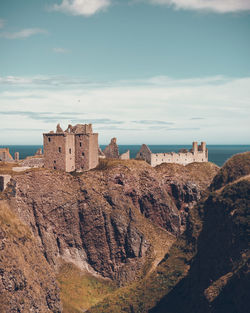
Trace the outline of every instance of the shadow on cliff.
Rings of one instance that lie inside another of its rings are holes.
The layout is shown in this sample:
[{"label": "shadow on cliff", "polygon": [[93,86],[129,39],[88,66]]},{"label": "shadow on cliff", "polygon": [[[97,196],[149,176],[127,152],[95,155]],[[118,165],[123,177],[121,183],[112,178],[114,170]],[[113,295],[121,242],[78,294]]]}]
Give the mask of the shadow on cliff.
[{"label": "shadow on cliff", "polygon": [[203,218],[203,228],[198,240],[197,253],[192,262],[190,270],[187,276],[180,281],[149,313],[244,313],[248,312],[250,306],[249,293],[250,286],[249,273],[249,253],[248,246],[249,224],[250,194],[250,153],[246,153],[238,155],[229,160],[216,176],[210,188],[212,191],[204,203],[200,204],[198,208],[200,213]]}]

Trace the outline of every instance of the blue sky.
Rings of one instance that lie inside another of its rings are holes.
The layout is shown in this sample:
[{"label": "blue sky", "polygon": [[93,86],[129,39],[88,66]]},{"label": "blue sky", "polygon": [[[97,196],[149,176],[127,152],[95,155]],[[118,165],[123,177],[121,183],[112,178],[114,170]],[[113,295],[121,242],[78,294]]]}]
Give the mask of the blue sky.
[{"label": "blue sky", "polygon": [[68,123],[93,122],[94,129],[99,132],[100,143],[107,143],[111,137],[116,136],[119,143],[128,144],[152,143],[159,144],[187,144],[195,140],[204,140],[211,144],[230,143],[246,144],[250,142],[250,0],[62,0],[55,1],[41,0],[0,0],[0,144],[40,144],[42,140],[42,133],[54,129],[58,121],[66,128]]}]

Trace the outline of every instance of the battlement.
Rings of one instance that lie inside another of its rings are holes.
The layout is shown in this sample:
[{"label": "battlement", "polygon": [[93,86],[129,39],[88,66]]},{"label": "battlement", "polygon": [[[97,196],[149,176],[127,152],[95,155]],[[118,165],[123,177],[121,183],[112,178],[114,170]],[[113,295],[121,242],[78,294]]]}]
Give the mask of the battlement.
[{"label": "battlement", "polygon": [[206,147],[206,143],[202,141],[199,147],[197,142],[193,142],[192,147],[190,150],[185,149],[181,149],[178,154],[174,152],[166,153],[152,153],[150,149],[149,149],[147,145],[143,144],[140,150],[137,154],[136,159],[140,159],[144,160],[152,166],[154,167],[155,166],[164,163],[175,163],[185,165],[195,162],[208,162],[208,151]]}]

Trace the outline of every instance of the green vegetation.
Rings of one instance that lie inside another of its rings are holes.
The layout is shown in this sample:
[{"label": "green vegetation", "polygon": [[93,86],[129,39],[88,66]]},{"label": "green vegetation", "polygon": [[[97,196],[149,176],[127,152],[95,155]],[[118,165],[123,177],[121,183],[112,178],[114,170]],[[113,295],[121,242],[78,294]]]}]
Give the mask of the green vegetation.
[{"label": "green vegetation", "polygon": [[60,269],[57,278],[60,287],[61,293],[61,298],[63,306],[63,313],[80,313],[94,305],[100,301],[108,294],[112,292],[117,288],[114,283],[107,280],[97,278],[88,274],[83,272],[71,263],[65,263]]}]

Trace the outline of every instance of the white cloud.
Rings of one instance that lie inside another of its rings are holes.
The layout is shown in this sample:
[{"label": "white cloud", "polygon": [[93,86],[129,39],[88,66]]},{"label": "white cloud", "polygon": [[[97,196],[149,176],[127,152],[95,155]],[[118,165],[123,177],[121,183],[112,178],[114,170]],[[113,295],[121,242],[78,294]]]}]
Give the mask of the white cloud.
[{"label": "white cloud", "polygon": [[100,11],[104,10],[111,5],[111,0],[62,0],[62,3],[58,5],[56,4],[52,7],[52,11],[53,10],[73,15],[77,15],[90,16]]},{"label": "white cloud", "polygon": [[211,11],[219,13],[224,13],[244,11],[249,11],[250,9],[250,0],[146,0],[153,4],[155,4],[173,6],[177,9],[200,10]]},{"label": "white cloud", "polygon": [[46,30],[37,28],[26,28],[28,29],[19,30],[21,31],[11,33],[9,32],[4,32],[0,33],[0,37],[2,37],[8,39],[22,39],[27,38],[34,35],[39,34],[46,34],[47,32]]},{"label": "white cloud", "polygon": [[66,54],[70,52],[68,49],[58,47],[54,47],[56,48],[53,48],[53,52],[60,54]]},{"label": "white cloud", "polygon": [[[75,124],[81,122],[93,121],[94,130],[99,131],[100,143],[107,143],[111,137],[117,136],[119,143],[139,144],[144,142],[150,144],[178,144],[190,143],[194,140],[199,141],[203,140],[209,143],[249,143],[250,123],[250,77],[242,78],[231,78],[222,76],[184,79],[173,79],[169,77],[154,77],[143,80],[120,81],[101,83],[92,83],[82,79],[40,76],[34,77],[0,77],[0,111],[1,129],[10,128],[11,124],[18,128],[43,129],[47,131],[54,129],[57,122],[62,122],[62,126],[66,128],[68,123]],[[17,139],[24,143],[41,143],[42,137],[38,131],[33,133],[32,138],[27,136]],[[14,131],[7,135],[0,132],[0,142],[7,144],[16,140]]]},{"label": "white cloud", "polygon": [[5,20],[4,19],[0,19],[0,29],[4,27],[5,23]]}]

